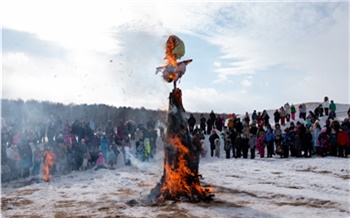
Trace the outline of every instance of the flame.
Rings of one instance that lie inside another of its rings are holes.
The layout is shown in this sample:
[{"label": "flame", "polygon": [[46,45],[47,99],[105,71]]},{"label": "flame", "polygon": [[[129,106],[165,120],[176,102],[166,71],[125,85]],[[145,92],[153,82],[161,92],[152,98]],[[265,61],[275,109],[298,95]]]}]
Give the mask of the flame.
[{"label": "flame", "polygon": [[212,187],[207,188],[203,188],[200,184],[195,182],[189,184],[189,179],[193,179],[197,177],[197,176],[189,167],[186,161],[189,154],[189,150],[186,146],[182,144],[180,138],[175,135],[174,137],[168,140],[170,145],[175,147],[175,148],[179,153],[179,157],[177,162],[178,166],[174,166],[174,163],[164,163],[165,177],[165,181],[162,186],[161,191],[162,195],[157,199],[162,202],[166,193],[173,197],[173,198],[178,199],[183,194],[186,196],[193,196],[194,193],[197,193],[199,195],[207,196],[214,191]]},{"label": "flame", "polygon": [[167,64],[173,66],[177,66],[177,64],[178,64],[176,60],[177,58],[175,54],[172,54],[172,52],[174,49],[176,45],[175,43],[175,39],[174,36],[170,36],[167,41],[166,44],[166,54],[165,59],[167,60]]},{"label": "flame", "polygon": [[42,166],[42,168],[44,175],[44,180],[45,182],[49,182],[51,178],[50,171],[53,168],[54,164],[54,154],[50,152],[46,151],[44,153],[45,158],[44,162]]}]

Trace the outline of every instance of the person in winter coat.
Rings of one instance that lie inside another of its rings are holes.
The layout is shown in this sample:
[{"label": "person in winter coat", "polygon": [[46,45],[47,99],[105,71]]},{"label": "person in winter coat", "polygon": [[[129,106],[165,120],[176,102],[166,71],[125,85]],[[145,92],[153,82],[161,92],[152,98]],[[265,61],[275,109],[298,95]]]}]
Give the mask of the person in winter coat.
[{"label": "person in winter coat", "polygon": [[324,109],[321,103],[319,106],[314,109],[314,113],[316,116],[318,118],[323,116]]},{"label": "person in winter coat", "polygon": [[336,117],[336,115],[334,111],[332,110],[330,110],[328,116],[328,120],[334,120]]},{"label": "person in winter coat", "polygon": [[337,137],[338,133],[334,127],[331,127],[331,131],[329,135],[330,137],[330,145],[329,149],[328,153],[329,152],[331,156],[335,156],[336,157],[338,153],[337,150],[338,150],[338,146]]},{"label": "person in winter coat", "polygon": [[267,129],[267,131],[265,135],[265,143],[267,146],[267,157],[270,158],[271,158],[274,153],[274,142],[275,138],[273,132],[272,133],[271,129]]},{"label": "person in winter coat", "polygon": [[221,117],[218,115],[215,122],[215,126],[217,130],[221,132],[223,128],[222,121]]},{"label": "person in winter coat", "polygon": [[332,99],[329,106],[329,110],[334,112],[336,118],[336,105]]},{"label": "person in winter coat", "polygon": [[286,112],[286,121],[289,122],[290,122],[290,120],[291,108],[288,102],[286,104],[285,102],[284,108]]},{"label": "person in winter coat", "polygon": [[264,126],[267,126],[269,123],[270,116],[268,114],[266,110],[263,110],[262,117]]},{"label": "person in winter coat", "polygon": [[245,125],[246,123],[249,127],[250,122],[250,118],[248,113],[247,111],[243,119]]},{"label": "person in winter coat", "polygon": [[253,123],[257,123],[258,121],[258,116],[256,110],[254,110],[251,116],[252,120]]},{"label": "person in winter coat", "polygon": [[325,127],[323,127],[320,134],[318,138],[320,150],[320,155],[323,157],[327,156],[327,153],[330,142],[330,137],[327,133],[327,128]]},{"label": "person in winter coat", "polygon": [[322,106],[324,110],[325,114],[325,116],[328,116],[329,108],[329,104],[330,106],[329,101],[329,100],[327,96],[326,97],[325,95],[324,100],[322,104]]},{"label": "person in winter coat", "polygon": [[210,118],[209,117],[206,123],[207,125],[207,134],[210,135],[214,126],[215,120],[213,120]]},{"label": "person in winter coat", "polygon": [[236,156],[234,157],[239,158],[240,158],[242,154],[242,149],[243,145],[242,140],[242,135],[244,134],[239,134],[238,132],[234,145],[235,143],[236,152]]},{"label": "person in winter coat", "polygon": [[249,138],[244,134],[242,134],[242,155],[244,159],[247,159],[248,157],[248,152],[250,147],[249,144]]},{"label": "person in winter coat", "polygon": [[292,120],[296,120],[295,119],[296,108],[295,107],[292,103],[291,108],[291,116]]},{"label": "person in winter coat", "polygon": [[200,116],[200,127],[201,131],[205,133],[206,129],[206,119],[202,113]]},{"label": "person in winter coat", "polygon": [[226,155],[226,159],[230,159],[231,145],[230,135],[231,134],[227,133],[225,135],[225,141],[224,139],[225,145],[224,143],[224,148]]},{"label": "person in winter coat", "polygon": [[259,135],[258,139],[257,137],[256,147],[259,151],[260,157],[263,158],[264,158],[265,154],[265,134],[264,132],[260,132]]},{"label": "person in winter coat", "polygon": [[105,160],[103,155],[102,152],[100,152],[97,159],[96,164],[95,171],[101,169],[107,169],[107,167],[105,165]]},{"label": "person in winter coat", "polygon": [[283,151],[282,156],[281,154],[281,159],[282,157],[284,158],[288,158],[289,156],[289,150],[292,144],[292,138],[293,136],[290,129],[289,128],[285,128],[285,132],[282,137],[283,137],[282,145]]},{"label": "person in winter coat", "polygon": [[278,109],[276,109],[273,115],[274,115],[274,119],[275,123],[279,123],[280,119],[281,119],[280,112],[279,113]]},{"label": "person in winter coat", "polygon": [[273,131],[274,137],[275,139],[276,151],[275,153],[280,155],[282,152],[282,131],[280,127],[280,124],[275,124],[275,129]]},{"label": "person in winter coat", "polygon": [[210,146],[211,152],[211,157],[215,156],[214,155],[214,152],[216,147],[215,146],[215,139],[219,139],[219,137],[215,130],[212,130],[212,133],[209,137]]},{"label": "person in winter coat", "polygon": [[303,103],[302,106],[302,117],[305,121],[306,120],[307,108],[305,103]]},{"label": "person in winter coat", "polygon": [[347,153],[346,150],[348,146],[349,148],[350,142],[349,137],[346,131],[343,130],[345,129],[341,126],[339,129],[338,136],[337,134],[338,151],[338,157],[347,157]]},{"label": "person in winter coat", "polygon": [[293,157],[301,157],[302,148],[301,137],[300,131],[297,129],[293,131],[292,143],[290,149],[292,158]]},{"label": "person in winter coat", "polygon": [[236,150],[235,141],[237,137],[238,134],[235,130],[234,128],[232,131],[231,130],[229,135],[230,139],[232,152],[232,157],[235,158],[236,156]]},{"label": "person in winter coat", "polygon": [[250,159],[255,159],[255,155],[256,145],[257,138],[256,135],[255,135],[251,133],[250,132],[248,142],[250,149]]},{"label": "person in winter coat", "polygon": [[307,128],[302,140],[303,142],[303,148],[304,154],[303,152],[304,157],[311,157],[313,152],[313,143],[312,139],[313,137],[309,129]]},{"label": "person in winter coat", "polygon": [[319,154],[320,152],[319,144],[318,139],[320,132],[321,134],[321,129],[322,129],[319,123],[317,122],[315,122],[314,126],[313,124],[310,130],[312,134],[313,138],[313,154]]},{"label": "person in winter coat", "polygon": [[189,130],[191,134],[192,133],[194,129],[194,127],[196,124],[196,120],[193,114],[190,114],[190,116],[187,121],[189,126]]}]

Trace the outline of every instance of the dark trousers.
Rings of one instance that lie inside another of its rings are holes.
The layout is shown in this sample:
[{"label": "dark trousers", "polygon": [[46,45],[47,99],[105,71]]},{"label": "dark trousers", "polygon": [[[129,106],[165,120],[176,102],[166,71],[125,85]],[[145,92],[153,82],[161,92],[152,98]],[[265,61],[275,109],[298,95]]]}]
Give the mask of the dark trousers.
[{"label": "dark trousers", "polygon": [[226,159],[230,159],[230,148],[229,150],[225,150],[226,154]]},{"label": "dark trousers", "polygon": [[288,158],[289,156],[289,146],[283,146],[283,156],[284,158]]},{"label": "dark trousers", "polygon": [[272,141],[268,141],[267,144],[267,157],[272,157],[272,156],[274,152],[274,142]]},{"label": "dark trousers", "polygon": [[346,149],[345,151],[346,147],[344,146],[338,146],[338,157],[345,157],[346,155]]},{"label": "dark trousers", "polygon": [[251,159],[255,159],[255,148],[250,148],[250,157]]}]

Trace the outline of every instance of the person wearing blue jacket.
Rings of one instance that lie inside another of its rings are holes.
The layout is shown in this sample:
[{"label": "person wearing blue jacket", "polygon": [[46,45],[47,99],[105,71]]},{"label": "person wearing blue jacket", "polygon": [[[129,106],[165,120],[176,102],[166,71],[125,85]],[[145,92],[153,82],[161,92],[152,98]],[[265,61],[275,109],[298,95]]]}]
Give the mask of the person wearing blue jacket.
[{"label": "person wearing blue jacket", "polygon": [[267,157],[270,158],[271,158],[274,153],[274,142],[275,138],[273,132],[272,133],[271,129],[267,129],[267,131],[265,135],[265,140],[267,147]]}]

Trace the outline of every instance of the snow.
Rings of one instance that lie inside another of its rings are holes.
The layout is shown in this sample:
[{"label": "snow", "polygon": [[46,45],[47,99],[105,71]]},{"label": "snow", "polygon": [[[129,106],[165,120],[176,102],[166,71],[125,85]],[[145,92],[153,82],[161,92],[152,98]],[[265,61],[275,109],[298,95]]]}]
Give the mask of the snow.
[{"label": "snow", "polygon": [[[350,217],[350,179],[349,159],[334,157],[290,158],[282,159],[277,156],[270,158],[260,158],[258,154],[255,159],[225,159],[223,150],[220,158],[207,156],[201,159],[199,169],[203,177],[200,183],[204,186],[210,185],[214,187],[214,200],[208,203],[202,202],[198,203],[176,202],[168,201],[163,204],[153,206],[142,204],[142,200],[159,181],[163,173],[163,154],[160,139],[156,158],[147,162],[141,162],[132,157],[132,166],[125,166],[120,158],[115,169],[107,169],[79,171],[64,175],[53,175],[51,181],[47,183],[42,180],[43,176],[20,179],[2,184],[2,217],[146,217],[279,217]],[[349,104],[336,108],[340,111],[348,111]],[[126,204],[131,200],[136,200],[138,204]],[[207,139],[205,146],[209,146]]]}]

